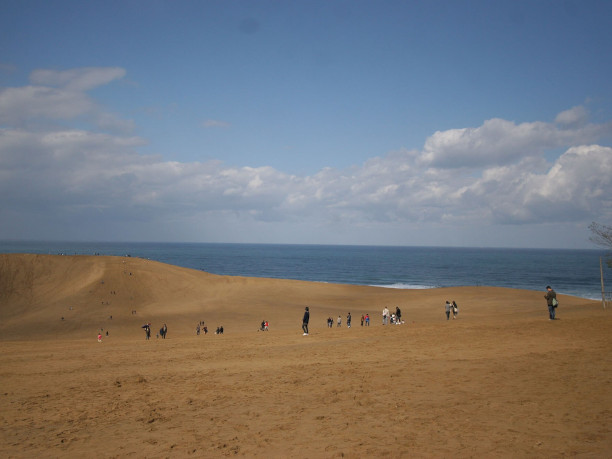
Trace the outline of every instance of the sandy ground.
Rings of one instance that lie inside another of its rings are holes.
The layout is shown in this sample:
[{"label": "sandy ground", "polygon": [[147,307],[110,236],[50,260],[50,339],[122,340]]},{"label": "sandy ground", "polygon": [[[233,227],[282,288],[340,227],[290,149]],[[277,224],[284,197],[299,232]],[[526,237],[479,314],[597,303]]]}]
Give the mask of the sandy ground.
[{"label": "sandy ground", "polygon": [[[483,287],[470,287],[413,291],[264,279],[223,277],[135,258],[21,255],[0,255],[0,456],[5,457],[351,457],[610,457],[612,446],[612,360],[609,355],[612,342],[610,312],[596,302],[561,295],[557,321],[549,321],[543,292]],[[381,326],[382,307],[401,307],[405,325]],[[445,320],[444,300],[455,299],[461,308],[457,320]],[[203,319],[211,330],[222,324],[226,333],[196,336],[195,327]],[[301,318],[305,305],[311,308],[310,336],[302,336]],[[326,319],[342,315],[342,328],[327,329]],[[151,340],[146,342],[141,325],[151,321],[154,332]],[[359,318],[367,311],[372,317],[371,327],[361,327]],[[164,340],[154,334],[166,322],[169,336]],[[270,321],[270,332],[257,331],[260,321]],[[346,328],[346,313],[352,312],[353,328]],[[102,328],[103,343],[96,342]]]}]

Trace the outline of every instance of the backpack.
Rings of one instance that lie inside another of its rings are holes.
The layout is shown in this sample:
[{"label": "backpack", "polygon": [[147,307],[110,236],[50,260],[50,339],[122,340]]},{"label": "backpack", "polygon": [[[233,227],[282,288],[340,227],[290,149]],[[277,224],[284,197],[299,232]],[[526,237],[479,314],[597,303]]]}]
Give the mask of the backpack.
[{"label": "backpack", "polygon": [[551,303],[554,309],[555,308],[558,306],[558,302],[556,298],[553,298]]}]

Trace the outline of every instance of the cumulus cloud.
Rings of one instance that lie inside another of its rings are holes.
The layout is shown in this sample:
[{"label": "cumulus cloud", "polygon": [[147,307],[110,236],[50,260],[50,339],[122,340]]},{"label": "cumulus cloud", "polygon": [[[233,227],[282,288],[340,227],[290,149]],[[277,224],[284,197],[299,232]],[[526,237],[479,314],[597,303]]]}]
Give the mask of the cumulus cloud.
[{"label": "cumulus cloud", "polygon": [[[129,235],[129,227],[151,232],[160,227],[164,235],[188,234],[191,239],[197,238],[198,228],[213,228],[225,235],[232,234],[244,240],[254,231],[266,232],[303,227],[328,235],[339,224],[354,228],[384,228],[418,224],[479,226],[603,220],[612,218],[612,149],[593,142],[610,131],[610,124],[587,124],[583,111],[576,107],[558,115],[554,124],[543,121],[520,123],[499,119],[486,120],[481,126],[437,132],[426,140],[423,149],[397,150],[344,170],[325,167],[313,175],[297,176],[269,167],[228,167],[219,161],[182,163],[138,152],[147,140],[122,131],[96,132],[92,130],[60,128],[35,131],[15,124],[0,130],[0,220],[11,222],[12,233],[0,233],[4,237],[18,237],[21,224],[53,220],[64,225],[75,219],[92,222],[92,227],[106,228],[110,221]],[[24,103],[19,116],[24,119],[37,116],[51,118],[61,116],[67,119],[88,112],[120,125],[126,120],[97,109],[83,90],[122,77],[120,69],[98,72],[88,69],[65,72],[36,72],[32,82],[49,85],[11,88],[0,93],[0,119],[13,120],[12,110]],[[565,151],[551,163],[543,153],[552,148]],[[207,120],[212,128],[223,122]]]},{"label": "cumulus cloud", "polygon": [[593,143],[603,136],[612,132],[612,123],[598,124],[584,124],[587,116],[585,107],[575,107],[558,115],[556,121],[563,126],[540,121],[517,124],[511,121],[496,118],[485,121],[481,127],[454,129],[436,132],[426,140],[421,160],[424,165],[443,168],[480,167],[491,165],[508,164],[518,161],[524,157],[542,155],[546,150],[569,146]]}]

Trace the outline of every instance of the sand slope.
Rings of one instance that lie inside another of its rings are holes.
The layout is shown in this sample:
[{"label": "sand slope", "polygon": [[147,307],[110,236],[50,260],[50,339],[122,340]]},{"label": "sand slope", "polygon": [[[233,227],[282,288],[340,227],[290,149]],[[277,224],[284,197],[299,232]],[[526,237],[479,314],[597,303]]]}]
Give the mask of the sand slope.
[{"label": "sand slope", "polygon": [[[610,314],[597,303],[561,295],[558,321],[549,322],[542,292],[482,287],[410,291],[278,280],[223,277],[135,258],[71,256],[0,255],[0,454],[5,457],[225,457],[608,457],[612,447],[612,397],[607,389],[612,379]],[[401,306],[407,325],[382,327],[379,319],[383,306]],[[145,341],[141,323],[151,321],[155,330],[164,322],[168,324],[169,338]],[[204,319],[211,329],[222,323],[225,335],[195,336],[195,325]],[[456,321],[445,320],[443,304],[448,297],[461,305]],[[304,338],[300,328],[304,305],[311,306],[311,335]],[[343,328],[326,329],[326,318],[342,315]],[[359,316],[368,311],[372,316],[372,327],[360,327]],[[270,332],[256,331],[263,318],[271,322]],[[101,344],[95,340],[99,328],[110,331]],[[346,312],[353,314],[353,328],[345,328]]]}]

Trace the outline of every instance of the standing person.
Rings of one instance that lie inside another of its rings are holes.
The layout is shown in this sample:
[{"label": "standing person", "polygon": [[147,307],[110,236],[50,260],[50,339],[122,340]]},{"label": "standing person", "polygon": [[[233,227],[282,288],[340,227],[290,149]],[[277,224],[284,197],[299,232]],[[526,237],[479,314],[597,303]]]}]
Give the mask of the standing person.
[{"label": "standing person", "polygon": [[453,299],[452,304],[453,319],[456,319],[456,317],[458,313],[458,306],[457,304]]},{"label": "standing person", "polygon": [[388,321],[389,313],[389,311],[387,307],[385,307],[382,312],[383,321],[383,325],[386,325]]},{"label": "standing person", "polygon": [[341,317],[339,314],[337,321],[337,328],[340,327],[341,327]]},{"label": "standing person", "polygon": [[365,318],[365,322],[366,326],[368,326],[369,328],[370,322],[370,318],[368,313],[366,313]]},{"label": "standing person", "polygon": [[445,311],[447,319],[448,321],[450,317],[451,308],[451,305],[449,301],[447,299],[445,306]]},{"label": "standing person", "polygon": [[308,331],[308,326],[310,314],[309,311],[309,307],[305,307],[305,311],[303,317],[303,323],[302,327],[304,334],[303,332],[303,336],[308,336],[309,332]]},{"label": "standing person", "polygon": [[361,326],[363,327],[365,319],[364,315],[362,313],[361,320]]},{"label": "standing person", "polygon": [[544,297],[546,299],[549,312],[549,320],[556,320],[556,308],[558,304],[556,297],[556,293],[550,286],[546,287],[547,292]]},{"label": "standing person", "polygon": [[102,341],[102,334],[100,333],[98,333],[98,342],[101,343]]},{"label": "standing person", "polygon": [[397,305],[396,310],[396,312],[397,324],[401,324],[401,311],[399,307]]},{"label": "standing person", "polygon": [[351,313],[349,312],[347,316],[347,327],[350,328],[351,328]]},{"label": "standing person", "polygon": [[151,331],[150,330],[150,323],[143,325],[142,327],[145,331],[146,340],[149,340],[150,338]]}]

